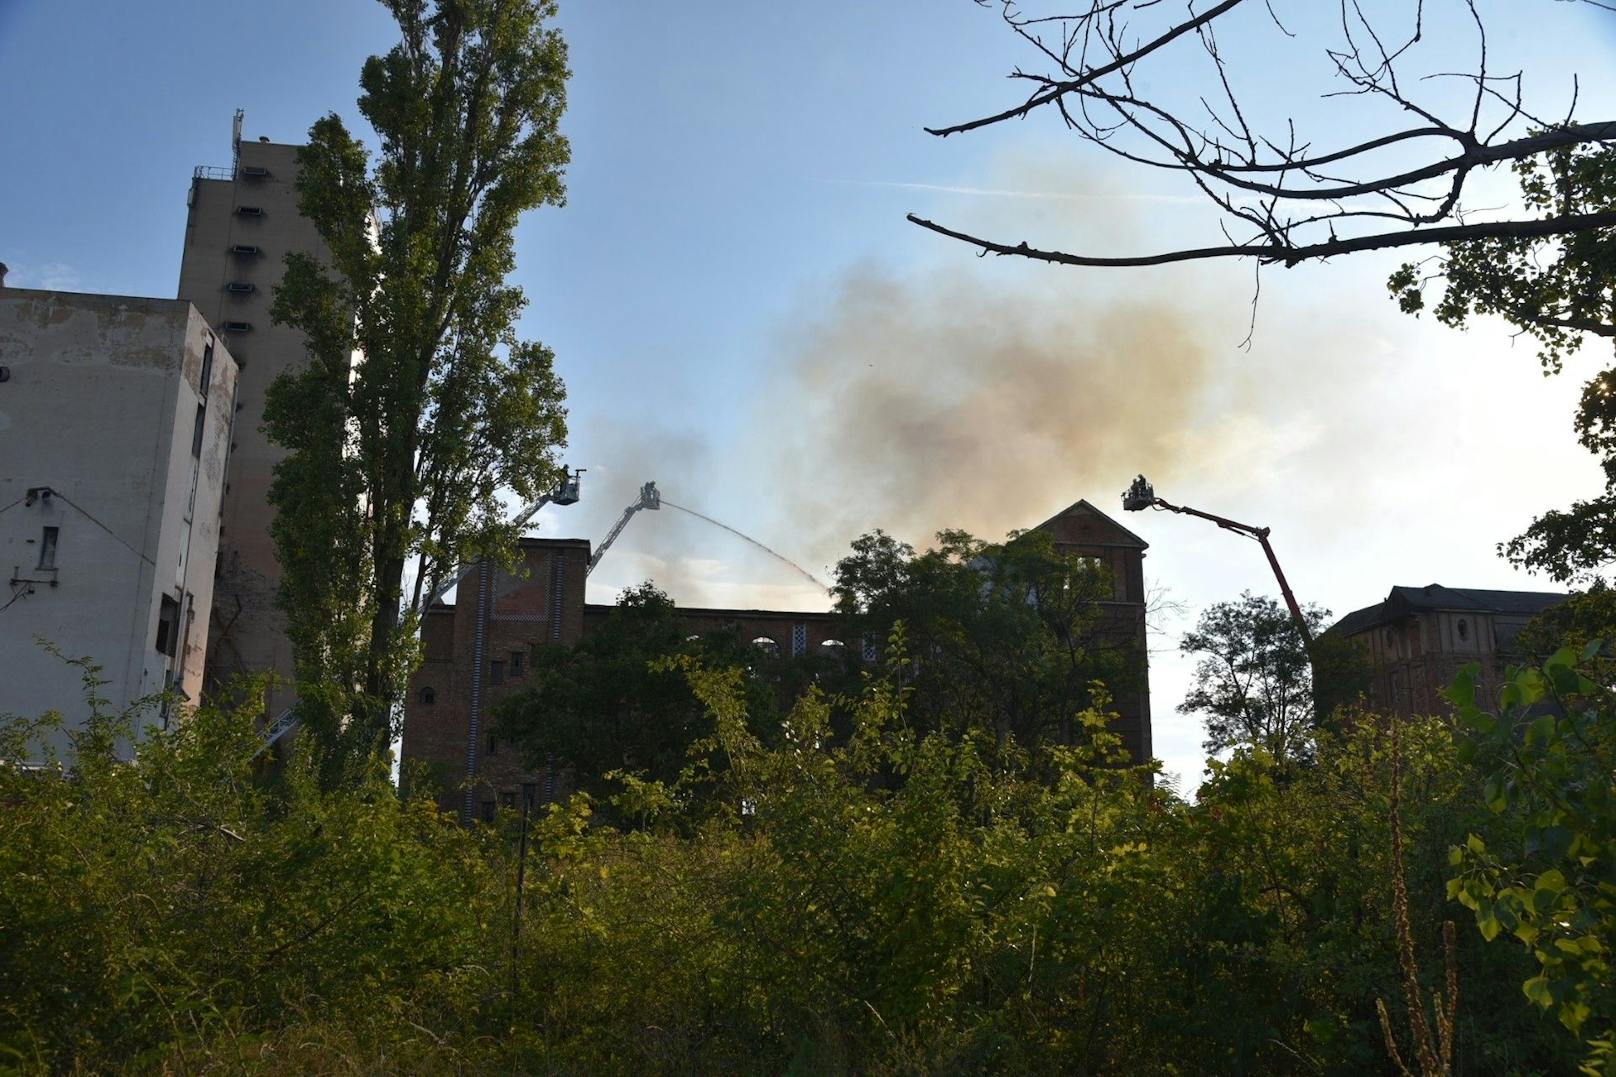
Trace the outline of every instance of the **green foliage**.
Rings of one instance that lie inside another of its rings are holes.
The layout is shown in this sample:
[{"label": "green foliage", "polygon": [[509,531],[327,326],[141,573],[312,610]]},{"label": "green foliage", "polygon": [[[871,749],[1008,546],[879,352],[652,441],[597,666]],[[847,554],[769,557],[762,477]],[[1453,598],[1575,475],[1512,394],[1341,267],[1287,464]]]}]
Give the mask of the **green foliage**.
[{"label": "green foliage", "polygon": [[[1595,229],[1554,237],[1487,237],[1446,245],[1434,268],[1406,263],[1391,278],[1388,285],[1403,312],[1416,314],[1427,308],[1423,287],[1432,278],[1442,278],[1445,287],[1431,311],[1443,324],[1460,329],[1477,315],[1497,315],[1538,340],[1541,360],[1548,370],[1558,371],[1566,357],[1579,349],[1585,333],[1616,336],[1616,232]],[[1550,217],[1598,213],[1616,207],[1616,149],[1598,143],[1565,148],[1537,157],[1518,159],[1512,163],[1528,213]]]},{"label": "green foliage", "polygon": [[[514,266],[513,230],[521,212],[563,200],[561,172],[570,151],[557,126],[564,104],[566,55],[549,0],[386,1],[401,30],[401,43],[363,66],[360,110],[381,141],[375,162],[335,114],[317,121],[301,154],[300,203],[331,253],[328,266],[303,253],[290,255],[275,301],[274,318],[308,335],[309,363],[278,378],[265,401],[266,430],[289,454],[277,468],[271,498],[278,512],[273,531],[284,578],[281,599],[295,651],[304,725],[321,751],[326,784],[359,779],[391,739],[395,706],[418,657],[414,636],[425,595],[461,563],[484,556],[507,562],[516,533],[505,521],[500,490],[530,501],[559,477],[554,453],[565,437],[563,394],[549,349],[515,336],[524,294],[504,282]],[[405,572],[414,564],[414,592],[405,594]]]},{"label": "green foliage", "polygon": [[[1179,647],[1184,653],[1202,656],[1180,712],[1202,716],[1207,731],[1206,750],[1213,753],[1236,747],[1259,747],[1281,767],[1307,759],[1316,718],[1312,669],[1306,644],[1288,610],[1270,597],[1252,595],[1248,590],[1235,602],[1218,602],[1204,610],[1194,631],[1184,634]],[[1312,634],[1318,636],[1329,612],[1312,605],[1303,612]]]},{"label": "green foliage", "polygon": [[594,796],[603,812],[612,814],[607,797],[627,775],[653,782],[673,782],[687,764],[691,747],[714,731],[706,708],[667,660],[680,655],[698,657],[711,667],[744,669],[743,686],[751,728],[766,738],[778,737],[781,714],[810,683],[850,661],[845,654],[792,658],[769,653],[727,631],[692,638],[668,596],[648,583],[623,591],[612,613],[575,645],[536,648],[524,689],[501,701],[495,712],[499,737],[514,744],[534,768],[563,759],[575,775],[576,787]]},{"label": "green foliage", "polygon": [[1449,894],[1473,911],[1482,937],[1513,936],[1534,959],[1538,971],[1520,986],[1526,997],[1583,1040],[1588,1050],[1587,1073],[1616,1071],[1616,987],[1611,969],[1616,937],[1616,699],[1611,690],[1612,665],[1600,657],[1602,643],[1595,641],[1579,652],[1564,648],[1540,665],[1513,670],[1494,710],[1477,705],[1473,673],[1462,674],[1453,694],[1460,720],[1475,733],[1476,752],[1489,771],[1482,797],[1500,824],[1472,834],[1451,849],[1450,862],[1457,873],[1448,883]]},{"label": "green foliage", "polygon": [[[1497,316],[1537,341],[1545,372],[1559,372],[1566,358],[1578,351],[1588,335],[1616,338],[1616,229],[1591,229],[1559,237],[1495,237],[1447,244],[1432,266],[1405,264],[1390,278],[1389,287],[1403,311],[1416,314],[1427,308],[1423,289],[1432,278],[1444,280],[1443,293],[1432,310],[1443,324],[1462,328],[1475,316]],[[1542,515],[1524,533],[1499,547],[1512,562],[1563,582],[1593,579],[1616,558],[1616,368],[1608,368],[1586,382],[1574,425],[1582,444],[1599,457],[1607,475],[1603,494]],[[1616,205],[1616,148],[1594,143],[1515,161],[1513,165],[1527,209],[1543,217],[1604,212]]]},{"label": "green foliage", "polygon": [[[1441,984],[1435,930],[1450,915],[1448,849],[1462,845],[1460,888],[1481,882],[1507,931],[1534,915],[1604,916],[1604,844],[1585,865],[1610,796],[1608,755],[1555,750],[1553,725],[1487,746],[1440,718],[1402,724],[1395,768],[1387,721],[1365,713],[1313,738],[1310,767],[1284,770],[1261,748],[1214,761],[1196,804],[1182,802],[1146,767],[1127,766],[1103,687],[1091,684],[1071,742],[1021,741],[986,728],[913,722],[913,660],[900,627],[883,668],[870,671],[842,716],[813,688],[775,723],[758,721],[745,667],[677,653],[651,673],[682,678],[704,719],[671,778],[626,774],[533,820],[518,961],[513,965],[514,819],[462,830],[424,799],[400,803],[378,769],[359,784],[326,792],[309,762],[295,757],[278,780],[253,774],[251,718],[204,708],[121,764],[112,751],[127,720],[98,716],[79,734],[65,775],[0,768],[0,1057],[25,1072],[126,1069],[280,1072],[795,1073],[1076,1072],[1357,1074],[1390,1070],[1374,1003],[1400,993],[1389,818],[1396,789],[1418,987]],[[1456,952],[1461,978],[1455,1073],[1560,1073],[1573,1067],[1583,1045],[1524,998],[1575,999],[1602,954],[1557,920],[1538,929],[1557,965],[1467,931]],[[0,723],[0,759],[31,757],[46,720]],[[1556,664],[1541,677],[1561,694],[1606,707],[1591,678]],[[1536,768],[1511,791],[1482,779],[1517,749]],[[1460,713],[1485,739],[1505,724],[1471,707]],[[623,611],[655,617],[656,593],[642,588]],[[1506,692],[1506,707],[1531,707],[1531,681]],[[1577,816],[1537,818],[1572,793]],[[1581,1034],[1604,1026],[1593,1000]],[[1578,837],[1548,840],[1557,824]]]},{"label": "green foliage", "polygon": [[[258,742],[250,715],[204,708],[143,742],[134,763],[123,763],[113,746],[128,734],[134,714],[97,716],[71,734],[72,756],[49,759],[49,734],[61,717],[0,721],[0,760],[48,757],[44,771],[0,763],[0,1068],[36,1070],[194,1069],[236,1051],[240,1068],[276,1055],[273,1045],[284,1030],[309,1022],[341,1037],[344,1049],[439,1050],[451,1058],[465,1021],[491,994],[487,928],[503,903],[498,862],[475,836],[445,825],[426,801],[400,804],[382,770],[342,793],[323,793],[309,770],[294,763],[274,786],[255,777],[252,761]],[[409,1028],[403,1017],[439,1028],[437,1047]],[[333,1060],[309,1061],[313,1069],[329,1069]]]},{"label": "green foliage", "polygon": [[1058,552],[1047,532],[1026,532],[1000,544],[987,543],[960,531],[941,531],[936,548],[919,553],[879,531],[858,538],[837,567],[836,609],[848,619],[850,637],[885,640],[901,621],[914,661],[904,680],[910,690],[909,719],[921,727],[962,733],[979,728],[1029,744],[1048,739],[1068,741],[1078,732],[1071,715],[1094,704],[1088,687],[1097,680],[1129,694],[1143,687],[1143,650],[1137,623],[1112,619],[1103,604],[1114,596],[1112,573],[1095,559]]}]

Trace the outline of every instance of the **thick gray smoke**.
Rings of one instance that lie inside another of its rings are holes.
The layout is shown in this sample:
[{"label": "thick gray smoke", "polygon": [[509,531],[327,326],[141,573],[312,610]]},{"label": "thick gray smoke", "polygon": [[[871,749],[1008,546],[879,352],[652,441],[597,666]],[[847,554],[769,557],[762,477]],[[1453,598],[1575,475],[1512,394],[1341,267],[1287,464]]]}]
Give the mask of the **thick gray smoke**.
[{"label": "thick gray smoke", "polygon": [[1117,494],[1138,471],[1165,476],[1192,462],[1200,450],[1193,435],[1230,387],[1213,390],[1209,354],[1233,351],[1224,324],[1208,334],[1207,320],[1163,300],[1113,301],[1081,292],[1082,277],[1067,276],[1061,292],[984,291],[965,274],[900,281],[876,269],[850,273],[826,307],[804,319],[775,380],[758,403],[755,444],[773,446],[766,465],[783,502],[769,532],[817,563],[834,563],[852,537],[877,525],[920,545],[942,527],[962,527],[988,539],[1034,524],[1083,496],[1112,513]]}]

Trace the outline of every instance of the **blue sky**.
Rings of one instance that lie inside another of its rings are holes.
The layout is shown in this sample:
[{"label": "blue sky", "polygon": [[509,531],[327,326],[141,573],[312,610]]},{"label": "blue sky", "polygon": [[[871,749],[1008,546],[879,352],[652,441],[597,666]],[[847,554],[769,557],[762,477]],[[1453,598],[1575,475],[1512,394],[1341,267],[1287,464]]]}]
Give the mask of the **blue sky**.
[{"label": "blue sky", "polygon": [[[643,480],[654,477],[670,500],[708,511],[822,572],[857,532],[879,524],[919,542],[936,526],[962,525],[994,537],[1085,497],[1109,511],[1134,471],[1149,468],[1163,495],[1270,526],[1297,591],[1340,612],[1377,601],[1394,584],[1543,587],[1500,564],[1492,549],[1543,509],[1595,489],[1597,474],[1568,431],[1581,365],[1557,380],[1539,377],[1531,350],[1494,325],[1459,334],[1398,315],[1384,296],[1387,257],[1266,274],[1254,346],[1243,352],[1251,270],[1229,264],[1135,273],[1078,272],[985,259],[903,222],[907,210],[1005,238],[1114,251],[1150,249],[1210,235],[1216,220],[1170,177],[1135,175],[1064,137],[1051,116],[943,141],[920,127],[975,116],[1014,99],[1004,73],[1031,58],[972,2],[747,4],[575,1],[561,5],[574,75],[565,127],[574,147],[567,206],[531,214],[519,230],[519,279],[531,300],[522,331],[553,346],[572,401],[571,463],[589,468],[583,504],[543,514],[543,533],[600,537]],[[228,164],[231,112],[246,109],[245,135],[293,143],[327,110],[356,123],[356,77],[364,57],[392,43],[389,16],[369,0],[141,4],[0,0],[0,252],[16,284],[167,297],[176,288],[189,175],[196,164]],[[1152,671],[1158,752],[1193,785],[1200,730],[1173,712],[1189,672],[1174,640],[1208,602],[1272,586],[1257,548],[1188,520],[1152,515],[1124,520],[1153,544],[1146,571],[1188,609],[1164,620]],[[591,583],[594,601],[649,574],[687,603],[815,606],[798,577],[707,526],[669,513],[636,520]],[[1549,0],[1486,3],[1496,70],[1522,66],[1548,101],[1561,101],[1578,70],[1585,118],[1616,113],[1609,74],[1616,15]],[[1266,91],[1251,107],[1271,119],[1293,114],[1337,139],[1386,116],[1313,96],[1321,60],[1257,26],[1225,43]],[[1462,60],[1472,44],[1453,4],[1432,4],[1431,48]],[[1318,29],[1334,5],[1275,0],[1293,30]],[[1161,93],[1188,91],[1194,70],[1163,67]]]}]

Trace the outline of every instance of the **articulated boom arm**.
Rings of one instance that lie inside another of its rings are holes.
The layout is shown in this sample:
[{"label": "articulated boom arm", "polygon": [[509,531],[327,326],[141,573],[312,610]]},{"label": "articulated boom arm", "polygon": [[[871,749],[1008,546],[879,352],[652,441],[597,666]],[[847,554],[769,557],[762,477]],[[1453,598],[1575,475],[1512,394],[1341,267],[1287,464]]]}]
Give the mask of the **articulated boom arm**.
[{"label": "articulated boom arm", "polygon": [[632,517],[642,509],[657,510],[661,508],[661,499],[654,480],[642,485],[639,499],[627,507],[607,535],[592,553],[586,571],[586,575],[593,571],[610,547],[620,535]]},{"label": "articulated boom arm", "polygon": [[[577,503],[580,499],[581,475],[585,469],[579,469],[565,473],[561,483],[554,489],[528,505],[509,522],[514,526],[520,527],[526,524],[544,507],[552,503],[565,506]],[[473,566],[467,565],[459,568],[435,589],[426,601],[423,610],[432,607],[469,572]]]},{"label": "articulated boom arm", "polygon": [[1155,495],[1152,485],[1140,474],[1122,497],[1125,511],[1139,511],[1146,508],[1162,509],[1176,513],[1195,516],[1214,523],[1221,528],[1252,538],[1260,544],[1272,569],[1294,622],[1307,648],[1311,651],[1314,641],[1305,619],[1269,542],[1270,528],[1252,526],[1189,507],[1175,505]]}]

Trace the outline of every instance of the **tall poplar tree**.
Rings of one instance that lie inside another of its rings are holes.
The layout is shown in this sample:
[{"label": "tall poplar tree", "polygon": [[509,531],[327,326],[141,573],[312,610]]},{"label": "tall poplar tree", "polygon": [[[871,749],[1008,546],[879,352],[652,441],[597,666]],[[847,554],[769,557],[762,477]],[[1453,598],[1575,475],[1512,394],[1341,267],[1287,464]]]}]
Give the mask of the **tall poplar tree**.
[{"label": "tall poplar tree", "polygon": [[266,401],[265,429],[289,454],[277,468],[270,499],[278,511],[273,532],[283,573],[282,599],[293,644],[304,728],[314,735],[328,782],[342,782],[378,756],[394,734],[396,708],[418,656],[415,633],[431,584],[468,559],[508,556],[516,537],[496,494],[504,489],[530,500],[559,477],[555,454],[566,438],[564,395],[549,348],[518,338],[514,327],[526,298],[506,281],[514,266],[513,231],[521,213],[545,204],[562,205],[569,146],[557,129],[565,102],[566,52],[550,0],[383,0],[401,29],[399,44],[363,65],[359,108],[381,141],[375,158],[334,113],[316,121],[301,157],[300,204],[331,251],[328,265],[302,253],[288,256],[273,316],[308,335],[308,363],[277,378]]}]

